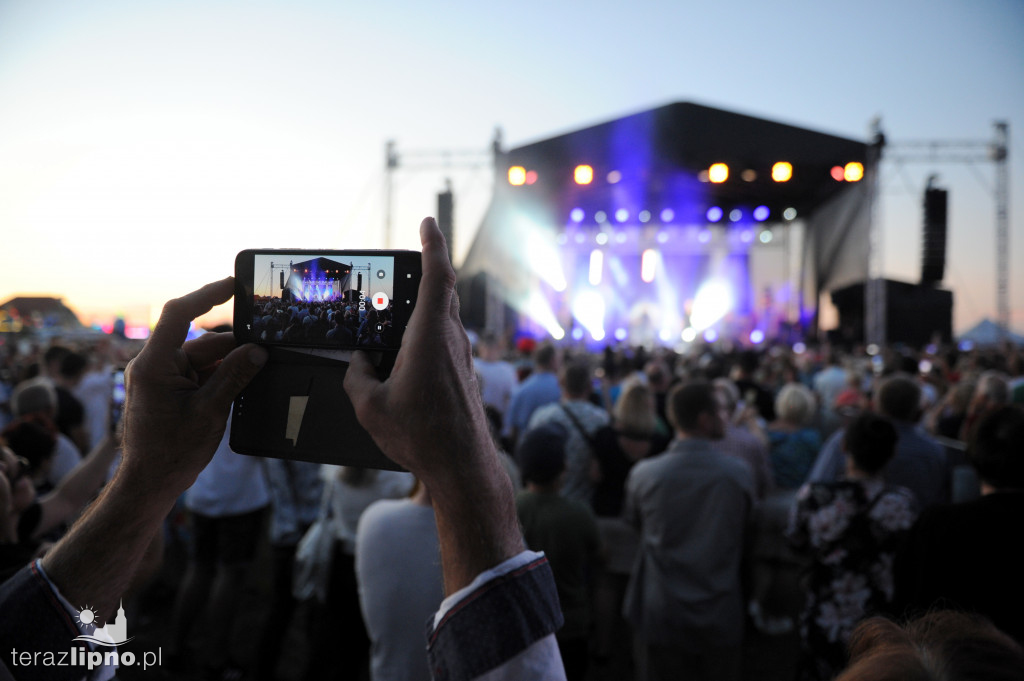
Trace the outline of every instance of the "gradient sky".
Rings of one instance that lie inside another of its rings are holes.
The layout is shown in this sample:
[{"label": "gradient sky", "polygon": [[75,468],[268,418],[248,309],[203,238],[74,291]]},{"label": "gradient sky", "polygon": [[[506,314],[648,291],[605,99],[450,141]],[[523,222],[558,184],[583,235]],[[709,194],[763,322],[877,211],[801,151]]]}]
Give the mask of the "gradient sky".
[{"label": "gradient sky", "polygon": [[[625,2],[410,3],[151,1],[0,1],[0,302],[16,294],[60,295],[87,321],[106,321],[118,311],[144,322],[158,314],[163,301],[231,273],[234,254],[244,248],[383,248],[384,142],[393,137],[400,151],[486,149],[497,125],[511,147],[673,101],[691,101],[865,140],[870,120],[879,115],[889,140],[991,140],[996,119],[1010,122],[1012,325],[1024,330],[1024,4],[1019,0],[809,2]],[[913,281],[919,276],[921,192],[930,173],[950,190],[950,236],[946,284],[956,292],[954,328],[962,330],[995,311],[994,171],[991,165],[887,163],[882,168],[883,275]],[[465,254],[490,194],[491,174],[487,165],[477,169],[402,170],[395,175],[395,247],[416,248],[419,219],[435,212],[435,196],[450,176],[456,196],[455,263]]]}]

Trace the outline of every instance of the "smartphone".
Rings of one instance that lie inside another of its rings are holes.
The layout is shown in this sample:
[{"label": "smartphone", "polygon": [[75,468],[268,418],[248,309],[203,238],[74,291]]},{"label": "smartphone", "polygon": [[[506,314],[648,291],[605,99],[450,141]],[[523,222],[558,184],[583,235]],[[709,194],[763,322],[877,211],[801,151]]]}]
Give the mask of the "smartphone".
[{"label": "smartphone", "polygon": [[125,373],[123,368],[112,371],[112,385],[110,407],[110,430],[112,433],[116,431],[123,415],[125,400]]},{"label": "smartphone", "polygon": [[234,333],[239,343],[252,342],[268,345],[340,349],[397,350],[415,305],[422,271],[420,252],[400,250],[347,250],[249,249],[239,252],[235,261]]}]

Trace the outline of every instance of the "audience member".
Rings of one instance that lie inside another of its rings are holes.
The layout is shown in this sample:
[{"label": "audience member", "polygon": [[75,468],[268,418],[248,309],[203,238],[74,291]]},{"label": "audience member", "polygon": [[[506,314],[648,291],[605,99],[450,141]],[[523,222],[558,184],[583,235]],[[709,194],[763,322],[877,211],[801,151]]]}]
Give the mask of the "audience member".
[{"label": "audience member", "polygon": [[527,429],[534,412],[541,407],[559,401],[562,395],[556,371],[558,366],[558,356],[556,348],[551,343],[543,343],[538,346],[533,354],[533,370],[527,378],[522,381],[512,397],[505,417],[503,434],[510,447],[509,451],[513,451],[517,440]]},{"label": "audience member", "polygon": [[597,430],[607,425],[610,420],[607,412],[588,401],[592,391],[592,367],[584,360],[573,360],[562,369],[559,379],[562,401],[537,408],[530,420],[528,430],[553,422],[561,424],[569,434],[566,446],[566,472],[562,480],[562,496],[590,505],[592,501],[594,486],[593,476],[595,464],[593,438]]},{"label": "audience member", "polygon": [[[229,447],[230,413],[227,426],[211,460],[185,494],[184,503],[189,513],[191,540],[189,560],[177,597],[173,618],[173,638],[168,649],[172,667],[183,668],[189,662],[209,676],[236,676],[243,665],[234,655],[229,645],[232,629],[236,624],[237,605],[247,576],[254,561],[270,498],[262,459],[234,453]],[[208,622],[197,654],[191,654],[189,637],[203,614]]]},{"label": "audience member", "polygon": [[865,412],[845,429],[843,445],[846,456],[845,478],[839,482],[809,484],[801,488],[791,515],[787,534],[794,548],[812,555],[807,580],[807,598],[800,624],[803,653],[799,678],[811,681],[828,681],[845,666],[847,646],[854,626],[862,617],[887,611],[893,596],[892,562],[899,545],[916,516],[916,502],[910,490],[887,485],[880,474],[895,452],[898,434],[895,428],[887,419]]},{"label": "audience member", "polygon": [[293,566],[297,545],[317,516],[324,485],[320,473],[321,465],[314,463],[271,458],[264,461],[271,500],[271,516],[269,526],[269,535],[271,570],[271,591],[264,624],[257,651],[254,675],[262,681],[278,678],[277,669],[283,643],[282,630],[286,628],[295,611],[296,601],[293,596]]},{"label": "audience member", "polygon": [[851,637],[850,666],[836,677],[836,681],[1020,681],[1024,678],[1024,649],[983,618],[951,611],[933,611],[902,626],[883,618],[869,618],[860,623]]},{"label": "audience member", "polygon": [[379,500],[370,505],[359,519],[355,552],[360,604],[370,642],[370,676],[373,681],[428,681],[432,677],[425,653],[424,625],[440,605],[444,597],[439,541],[430,492],[423,484],[417,484],[411,497],[400,500]]},{"label": "audience member", "polygon": [[527,431],[517,449],[525,488],[516,497],[517,512],[527,546],[536,551],[543,551],[551,563],[565,625],[556,634],[568,681],[583,681],[587,671],[592,620],[591,603],[591,581],[600,556],[600,539],[593,511],[586,503],[560,495],[561,478],[565,475],[569,432],[561,422],[547,422]]},{"label": "audience member", "polygon": [[57,440],[46,482],[50,488],[55,487],[82,459],[77,447],[67,435],[56,430],[55,420],[57,413],[57,394],[52,382],[41,376],[21,383],[17,385],[11,399],[13,415],[17,418],[22,417],[38,418],[54,425],[55,435]]},{"label": "audience member", "polygon": [[1024,410],[1015,406],[1004,406],[985,415],[972,432],[967,455],[982,482],[982,496],[970,502],[934,507],[924,512],[913,528],[895,563],[896,589],[896,613],[921,612],[934,607],[951,607],[981,614],[1020,643],[1024,644],[1024,620],[1021,610],[1024,599],[1024,557],[1017,545],[1017,523],[1024,517]]},{"label": "audience member", "polygon": [[801,384],[789,383],[782,388],[775,401],[776,420],[768,424],[767,433],[770,449],[769,455],[775,484],[780,489],[790,490],[799,488],[806,480],[821,447],[820,433],[809,425],[814,416],[816,405],[813,393]]},{"label": "audience member", "polygon": [[714,391],[725,422],[725,434],[722,439],[716,441],[715,446],[720,452],[746,462],[754,477],[756,500],[761,501],[774,487],[774,482],[765,435],[757,422],[757,412],[754,406],[748,405],[738,412],[739,390],[732,381],[726,378],[718,378],[713,381]]},{"label": "audience member", "polygon": [[[917,426],[920,415],[920,388],[913,378],[905,374],[895,374],[884,379],[878,387],[872,403],[875,411],[893,422],[899,436],[896,453],[883,472],[884,479],[890,484],[907,488],[913,492],[921,510],[948,500],[950,495],[950,467],[944,448]],[[842,449],[843,431],[837,431],[824,445],[809,476],[808,482],[833,482],[841,477],[845,469],[845,461]]]},{"label": "audience member", "polygon": [[677,438],[665,453],[635,464],[627,481],[624,517],[639,529],[641,544],[625,599],[624,612],[637,637],[637,678],[644,681],[659,679],[739,679],[744,623],[741,565],[754,494],[753,480],[748,465],[715,451],[712,441],[723,437],[725,425],[710,383],[692,383],[674,388],[669,397],[668,412]]},{"label": "audience member", "polygon": [[[369,663],[369,648],[370,644],[360,606],[355,566],[357,532],[361,516],[371,504],[382,499],[397,499],[407,496],[416,481],[410,473],[348,466],[324,466],[325,492],[330,498],[332,529],[335,538],[325,605],[314,611],[311,657],[307,670],[306,679],[340,678],[344,671],[360,674]],[[337,666],[339,645],[346,661],[346,671]]]},{"label": "audience member", "polygon": [[512,364],[502,359],[501,339],[492,333],[486,333],[481,336],[477,345],[477,355],[474,359],[474,364],[476,371],[480,378],[481,392],[485,406],[494,407],[504,420],[504,416],[508,410],[512,395],[518,384],[515,369]]}]

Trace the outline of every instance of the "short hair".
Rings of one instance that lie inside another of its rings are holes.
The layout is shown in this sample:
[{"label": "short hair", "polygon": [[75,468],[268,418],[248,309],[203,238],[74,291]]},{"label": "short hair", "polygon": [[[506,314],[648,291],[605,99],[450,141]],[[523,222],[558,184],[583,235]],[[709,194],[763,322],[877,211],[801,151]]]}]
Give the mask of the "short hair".
[{"label": "short hair", "polygon": [[654,434],[657,426],[657,420],[653,405],[653,393],[650,387],[642,381],[633,379],[626,382],[618,399],[613,408],[616,427],[622,432],[635,436],[649,437]]},{"label": "short hair", "polygon": [[952,679],[984,679],[994,681],[1020,680],[1024,664],[1024,651],[1018,643],[982,616],[949,610],[936,610],[902,626],[882,617],[871,617],[860,622],[852,633],[849,645],[850,661],[846,669],[836,677],[836,681],[940,681]]},{"label": "short hair", "polygon": [[559,422],[547,422],[528,430],[516,448],[516,457],[523,482],[543,485],[554,481],[565,469],[565,448],[568,437],[568,430]]},{"label": "short hair", "polygon": [[1018,406],[1003,406],[984,415],[972,431],[968,447],[968,458],[977,471],[981,480],[998,489],[1024,489],[1024,410]]},{"label": "short hair", "polygon": [[982,374],[979,379],[976,388],[976,392],[982,395],[996,405],[1004,405],[1010,403],[1010,391],[1009,384],[1005,377],[998,372],[992,371],[987,371]]},{"label": "short hair", "polygon": [[920,407],[921,389],[917,382],[907,374],[898,373],[890,376],[882,381],[878,389],[876,401],[880,412],[884,415],[899,421],[912,421],[916,420]]},{"label": "short hair", "polygon": [[667,404],[667,415],[671,424],[677,429],[686,432],[694,431],[698,423],[700,415],[704,413],[716,413],[718,408],[712,385],[703,381],[696,381],[678,385],[669,393]]},{"label": "short hair", "polygon": [[51,380],[44,377],[38,377],[23,382],[16,386],[11,398],[11,408],[14,416],[22,416],[42,412],[55,412],[58,404],[56,390]]},{"label": "short hair", "polygon": [[566,393],[572,397],[583,398],[588,397],[592,390],[592,382],[593,372],[589,363],[582,359],[578,359],[572,361],[564,367],[561,373],[561,379],[562,385]]},{"label": "short hair", "polygon": [[550,369],[554,367],[557,354],[556,348],[551,343],[542,343],[535,351],[533,355],[534,364],[538,367],[544,369]]},{"label": "short hair", "polygon": [[69,348],[61,345],[51,345],[44,353],[43,358],[44,364],[48,365],[52,363],[58,363],[62,361],[64,357],[72,352]]},{"label": "short hair", "polygon": [[84,355],[76,352],[69,352],[60,360],[59,371],[60,375],[69,379],[74,379],[80,377],[85,371],[88,365],[88,361]]},{"label": "short hair", "polygon": [[895,427],[887,418],[866,411],[853,420],[847,427],[843,436],[843,447],[858,469],[870,475],[880,472],[894,455],[899,435]]},{"label": "short hair", "polygon": [[816,406],[814,394],[807,387],[797,383],[787,383],[780,391],[775,400],[775,407],[776,415],[781,419],[803,425],[810,421],[814,414]]}]

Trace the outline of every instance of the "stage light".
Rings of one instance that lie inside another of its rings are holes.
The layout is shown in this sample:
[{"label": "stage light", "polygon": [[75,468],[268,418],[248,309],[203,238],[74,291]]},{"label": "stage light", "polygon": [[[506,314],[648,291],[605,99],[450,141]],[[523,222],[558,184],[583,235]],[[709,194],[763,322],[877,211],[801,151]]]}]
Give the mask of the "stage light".
[{"label": "stage light", "polygon": [[603,251],[595,249],[591,252],[589,264],[589,283],[594,286],[597,286],[601,283],[603,267]]},{"label": "stage light", "polygon": [[508,169],[508,180],[510,185],[520,186],[526,183],[526,171],[524,167],[520,166],[513,166]]},{"label": "stage light", "polygon": [[531,230],[527,235],[526,244],[526,252],[530,254],[530,264],[535,274],[545,281],[555,290],[560,292],[565,290],[567,286],[566,280],[562,268],[559,253],[552,242],[538,231]]},{"label": "stage light", "polygon": [[791,164],[787,162],[782,161],[775,163],[772,167],[772,179],[776,182],[780,183],[787,182],[792,178],[793,169]]},{"label": "stage light", "polygon": [[622,179],[622,175],[620,171],[614,170],[609,172],[606,179],[609,184],[617,184]]},{"label": "stage light", "polygon": [[556,243],[559,245],[565,245],[568,241],[568,236],[564,231],[556,236]]},{"label": "stage light", "polygon": [[697,331],[691,327],[687,327],[682,331],[681,338],[684,342],[691,343],[696,339],[697,335]]},{"label": "stage light", "polygon": [[797,210],[792,207],[788,207],[783,212],[783,216],[785,220],[790,221],[794,220],[797,216]]},{"label": "stage light", "polygon": [[626,340],[628,333],[626,329],[620,327],[614,333],[615,340],[622,341]]},{"label": "stage light", "polygon": [[555,340],[561,340],[565,335],[564,329],[559,325],[547,300],[540,290],[534,289],[525,304],[514,304],[514,306],[543,328]]},{"label": "stage light", "polygon": [[586,239],[585,235],[581,233],[577,233],[574,238],[576,243],[578,244],[582,244],[584,243]]},{"label": "stage light", "polygon": [[741,232],[740,238],[743,243],[749,243],[754,239],[754,235],[752,230],[746,229]]},{"label": "stage light", "polygon": [[718,338],[718,332],[714,329],[707,329],[703,335],[704,340],[708,343],[714,343]]},{"label": "stage light", "polygon": [[595,214],[595,221],[599,224],[604,223],[607,219],[607,214],[603,211],[597,211]]},{"label": "stage light", "polygon": [[584,330],[580,327],[575,327],[572,331],[571,335],[573,339],[578,341],[583,339],[584,334]]},{"label": "stage light", "polygon": [[573,316],[591,335],[596,340],[602,340],[605,335],[604,327],[605,305],[604,299],[597,291],[589,290],[580,293],[573,302],[572,309]]},{"label": "stage light", "polygon": [[766,244],[770,243],[773,239],[773,234],[771,230],[765,230],[760,233],[759,238],[762,244]]},{"label": "stage light", "polygon": [[845,172],[843,166],[838,165],[831,168],[830,174],[833,179],[838,182],[841,182],[845,180]]},{"label": "stage light", "polygon": [[589,185],[593,180],[593,168],[588,165],[578,165],[574,171],[574,179],[577,185]]},{"label": "stage light", "polygon": [[803,354],[806,350],[806,346],[803,342],[798,342],[793,345],[793,350],[795,354]]},{"label": "stage light", "polygon": [[765,338],[765,335],[763,331],[759,329],[756,329],[750,332],[749,338],[752,344],[759,344],[763,342]]},{"label": "stage light", "polygon": [[667,329],[662,329],[659,333],[659,337],[662,341],[667,343],[671,341],[674,334],[673,334],[671,330]]},{"label": "stage light", "polygon": [[723,209],[717,206],[711,206],[706,212],[706,217],[708,221],[714,223],[719,222],[722,218],[724,214]]},{"label": "stage light", "polygon": [[664,244],[668,242],[670,237],[669,233],[663,230],[658,232],[656,239],[659,244]]},{"label": "stage light", "polygon": [[620,223],[626,222],[629,217],[629,210],[621,208],[615,212],[615,216],[616,220]]},{"label": "stage light", "polygon": [[674,211],[670,208],[666,208],[661,211],[660,216],[662,222],[665,223],[672,222],[675,216]]},{"label": "stage light", "polygon": [[643,210],[638,213],[638,218],[641,223],[645,223],[649,222],[652,216],[649,210]]},{"label": "stage light", "polygon": [[708,169],[708,178],[711,183],[723,183],[729,178],[729,169],[726,163],[714,163]]},{"label": "stage light", "polygon": [[535,184],[538,178],[538,174],[536,170],[531,170],[526,172],[525,180],[527,185],[531,185]]},{"label": "stage light", "polygon": [[607,232],[598,232],[595,238],[596,243],[600,245],[604,245],[608,243],[609,238]]},{"label": "stage light", "polygon": [[585,217],[585,211],[581,208],[578,207],[573,209],[570,213],[570,218],[573,222],[578,223],[582,222]]},{"label": "stage light", "polygon": [[641,277],[642,281],[649,283],[653,282],[656,274],[658,253],[655,249],[647,249],[642,253],[641,270]]},{"label": "stage light", "polygon": [[616,232],[615,237],[616,243],[622,244],[627,241],[627,234],[624,232]]},{"label": "stage light", "polygon": [[729,218],[731,222],[737,222],[741,220],[743,216],[742,210],[737,208],[730,211]]},{"label": "stage light", "polygon": [[864,178],[864,169],[863,164],[856,162],[851,162],[846,164],[844,171],[844,179],[849,182],[857,182]]},{"label": "stage light", "polygon": [[702,170],[698,173],[698,180],[702,183],[709,183],[709,174],[706,169]]},{"label": "stage light", "polygon": [[770,215],[770,209],[764,205],[760,205],[755,208],[753,212],[753,216],[756,221],[762,222],[768,219]]},{"label": "stage light", "polygon": [[692,326],[699,331],[708,328],[721,319],[730,311],[734,303],[732,291],[728,284],[723,279],[711,279],[703,284],[698,290],[694,299],[690,321]]},{"label": "stage light", "polygon": [[866,346],[866,353],[871,356],[877,355],[880,350],[879,346],[873,343]]},{"label": "stage light", "polygon": [[752,169],[747,169],[742,172],[741,177],[744,181],[749,182],[755,181],[757,177],[757,173]]},{"label": "stage light", "polygon": [[705,228],[700,230],[697,236],[698,242],[704,244],[709,243],[712,237],[711,230]]}]

